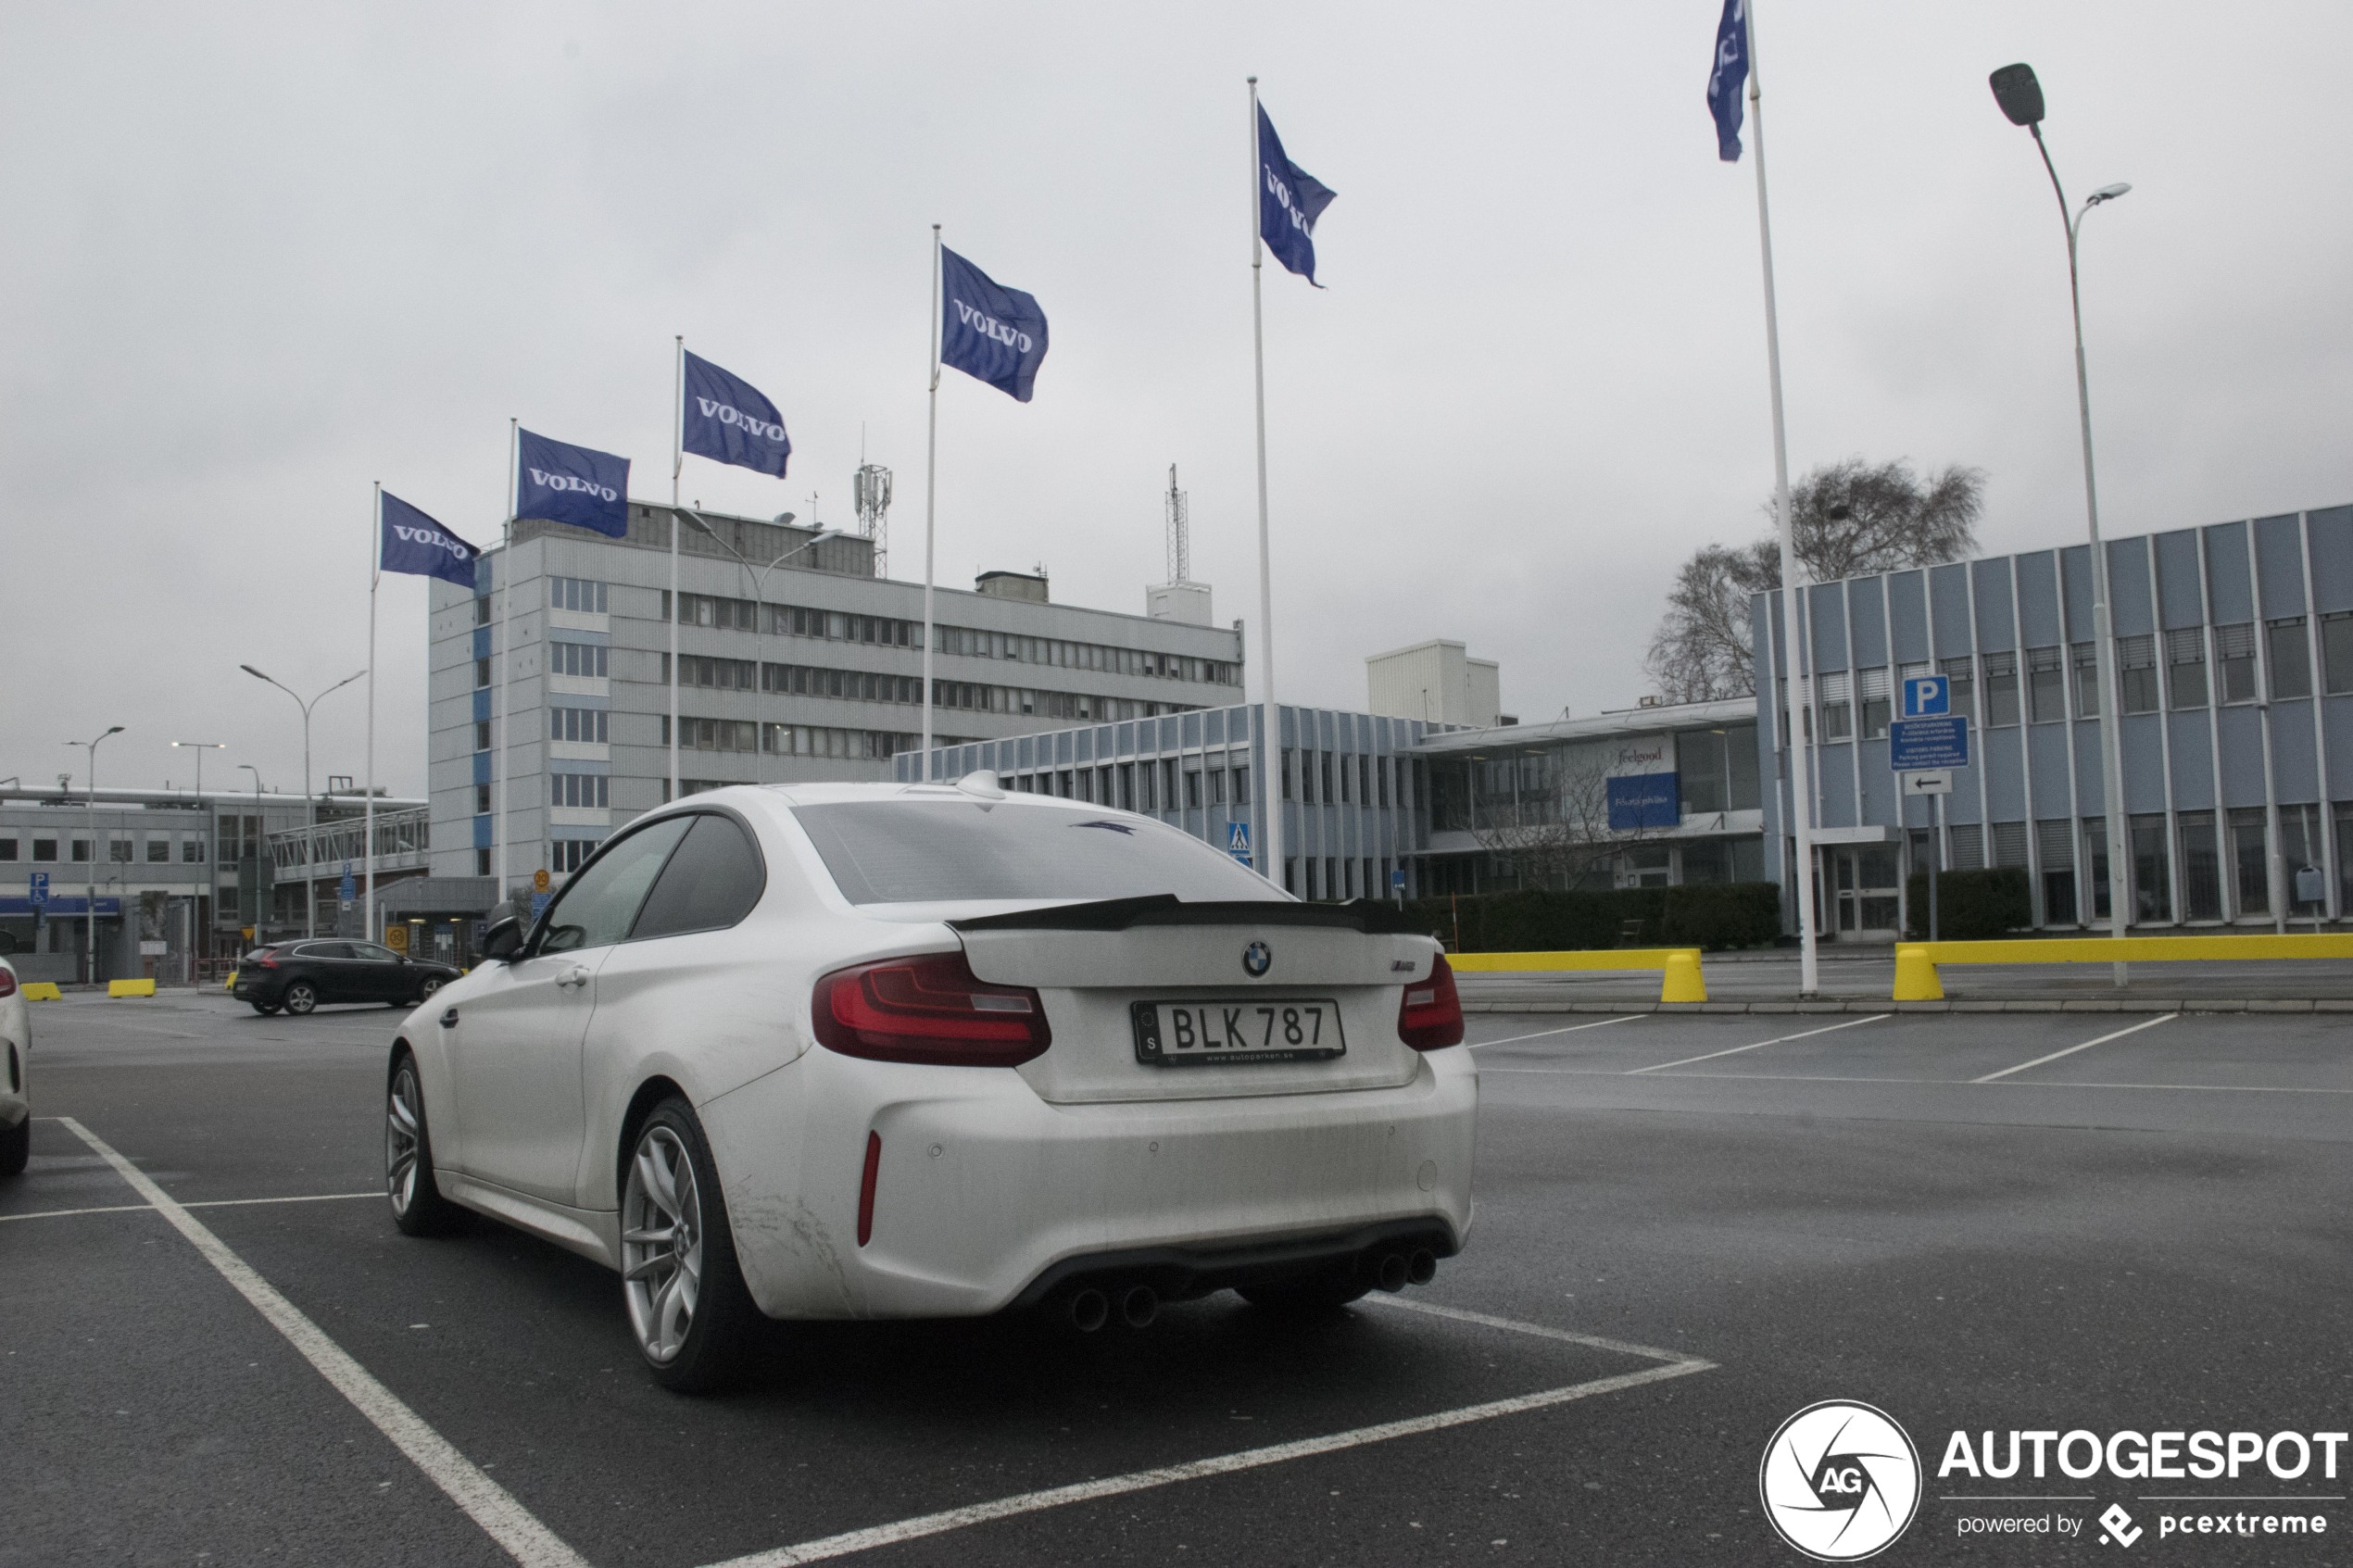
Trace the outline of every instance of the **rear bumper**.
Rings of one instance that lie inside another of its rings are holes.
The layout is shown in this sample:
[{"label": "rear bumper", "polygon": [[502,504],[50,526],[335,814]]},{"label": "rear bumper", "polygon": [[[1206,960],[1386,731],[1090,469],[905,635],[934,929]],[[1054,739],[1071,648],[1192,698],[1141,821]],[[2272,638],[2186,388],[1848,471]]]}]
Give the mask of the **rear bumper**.
[{"label": "rear bumper", "polygon": [[[746,1280],[761,1309],[776,1317],[976,1316],[1038,1299],[1079,1278],[1106,1273],[1166,1280],[1165,1295],[1189,1296],[1390,1243],[1453,1254],[1469,1233],[1478,1076],[1467,1050],[1430,1052],[1411,1082],[1397,1088],[1210,1100],[1051,1106],[1012,1071],[914,1067],[857,1060],[820,1050],[702,1107]],[[869,1133],[880,1137],[870,1241],[857,1242],[859,1192]]]}]

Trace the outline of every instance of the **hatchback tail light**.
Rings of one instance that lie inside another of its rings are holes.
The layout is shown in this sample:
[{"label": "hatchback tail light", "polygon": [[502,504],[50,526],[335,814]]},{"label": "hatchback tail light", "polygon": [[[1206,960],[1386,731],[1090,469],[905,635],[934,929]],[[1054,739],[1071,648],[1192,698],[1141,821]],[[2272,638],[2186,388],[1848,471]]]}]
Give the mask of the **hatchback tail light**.
[{"label": "hatchback tail light", "polygon": [[6,968],[0,966],[0,998],[16,994],[18,987],[17,978],[13,972]]},{"label": "hatchback tail light", "polygon": [[263,951],[257,960],[258,967],[273,969],[279,966],[279,959],[276,951]]},{"label": "hatchback tail light", "polygon": [[1464,1019],[1452,969],[1442,953],[1434,957],[1432,972],[1426,980],[1404,987],[1397,1026],[1402,1041],[1414,1049],[1425,1051],[1458,1045],[1465,1034]]},{"label": "hatchback tail light", "polygon": [[821,1045],[841,1054],[872,1060],[945,1065],[1013,1066],[1038,1057],[1051,1044],[1039,994],[1031,989],[988,984],[974,975],[962,951],[888,960],[835,972],[817,982],[812,999],[812,1028]]}]

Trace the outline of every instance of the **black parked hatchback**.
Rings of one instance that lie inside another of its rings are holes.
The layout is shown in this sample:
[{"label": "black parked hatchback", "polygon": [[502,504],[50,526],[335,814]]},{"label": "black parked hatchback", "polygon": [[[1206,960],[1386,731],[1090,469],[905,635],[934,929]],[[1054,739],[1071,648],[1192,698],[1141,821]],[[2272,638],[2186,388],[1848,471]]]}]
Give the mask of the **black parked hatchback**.
[{"label": "black parked hatchback", "polygon": [[240,961],[231,993],[266,1016],[282,1010],[303,1016],[323,1003],[370,1003],[412,1006],[422,1002],[462,972],[447,964],[407,959],[378,944],[340,939],[316,939],[274,944],[251,950]]}]

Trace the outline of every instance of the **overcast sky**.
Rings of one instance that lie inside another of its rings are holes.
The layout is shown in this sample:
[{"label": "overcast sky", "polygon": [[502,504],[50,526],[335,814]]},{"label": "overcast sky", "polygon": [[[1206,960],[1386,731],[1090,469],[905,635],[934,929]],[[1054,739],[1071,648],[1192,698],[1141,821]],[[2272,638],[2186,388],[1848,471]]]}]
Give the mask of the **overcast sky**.
[{"label": "overcast sky", "polygon": [[[920,575],[929,229],[1049,312],[1052,346],[1026,407],[950,371],[940,397],[940,581],[1044,562],[1058,600],[1133,611],[1163,571],[1161,494],[1172,460],[1191,495],[1196,571],[1258,646],[1250,371],[1248,73],[1298,163],[1339,192],[1317,229],[1322,293],[1268,265],[1266,339],[1278,662],[1285,699],[1361,708],[1365,654],[1438,635],[1502,661],[1505,707],[1527,720],[1631,704],[1646,688],[1639,660],[1676,563],[1698,544],[1755,534],[1773,475],[1752,171],[1719,162],[1703,98],[1718,0],[1571,6],[30,6],[0,10],[6,508],[4,775],[82,774],[64,742],[125,724],[101,753],[102,785],[189,782],[185,740],[219,740],[206,780],[300,787],[296,705],[237,671],[248,661],[308,693],[364,666],[371,480],[487,543],[502,513],[508,421],[633,457],[635,493],[666,498],[672,334],[770,393],[797,445],[785,483],[688,458],[685,494],[716,508],[845,523],[859,450],[898,470],[892,575]],[[1992,103],[1986,72],[2024,58],[2045,83],[2050,143],[2072,193],[2133,182],[2086,225],[2086,316],[2107,528],[2119,534],[2353,501],[2353,197],[2344,114],[2353,10],[2341,3],[1890,6],[1878,0],[1764,0],[1760,24],[1793,467],[1853,456],[1983,468],[1990,551],[2080,540],[2082,512],[2060,220],[2031,143]],[[388,578],[381,595],[378,776],[406,794],[424,784],[424,580]],[[362,771],[361,685],[318,709],[316,773]]]}]

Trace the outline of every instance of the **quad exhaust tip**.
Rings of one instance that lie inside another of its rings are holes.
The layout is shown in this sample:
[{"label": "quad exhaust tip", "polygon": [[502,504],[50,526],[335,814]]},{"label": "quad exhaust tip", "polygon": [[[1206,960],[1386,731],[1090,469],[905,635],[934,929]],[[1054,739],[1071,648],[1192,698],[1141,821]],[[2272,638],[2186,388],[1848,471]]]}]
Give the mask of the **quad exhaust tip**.
[{"label": "quad exhaust tip", "polygon": [[1072,1325],[1080,1332],[1091,1334],[1102,1328],[1108,1320],[1110,1311],[1110,1301],[1101,1290],[1089,1287],[1076,1292],[1070,1299],[1069,1315]]},{"label": "quad exhaust tip", "polygon": [[1156,1318],[1160,1301],[1155,1290],[1146,1286],[1136,1286],[1123,1292],[1120,1298],[1120,1311],[1123,1322],[1130,1328],[1139,1330],[1148,1327]]},{"label": "quad exhaust tip", "polygon": [[1402,1290],[1409,1281],[1411,1266],[1406,1255],[1397,1252],[1382,1254],[1376,1266],[1375,1282],[1384,1292],[1395,1293]]},{"label": "quad exhaust tip", "polygon": [[1418,1286],[1429,1284],[1437,1272],[1437,1258],[1430,1249],[1423,1248],[1412,1249],[1407,1259],[1407,1278],[1414,1285]]}]

